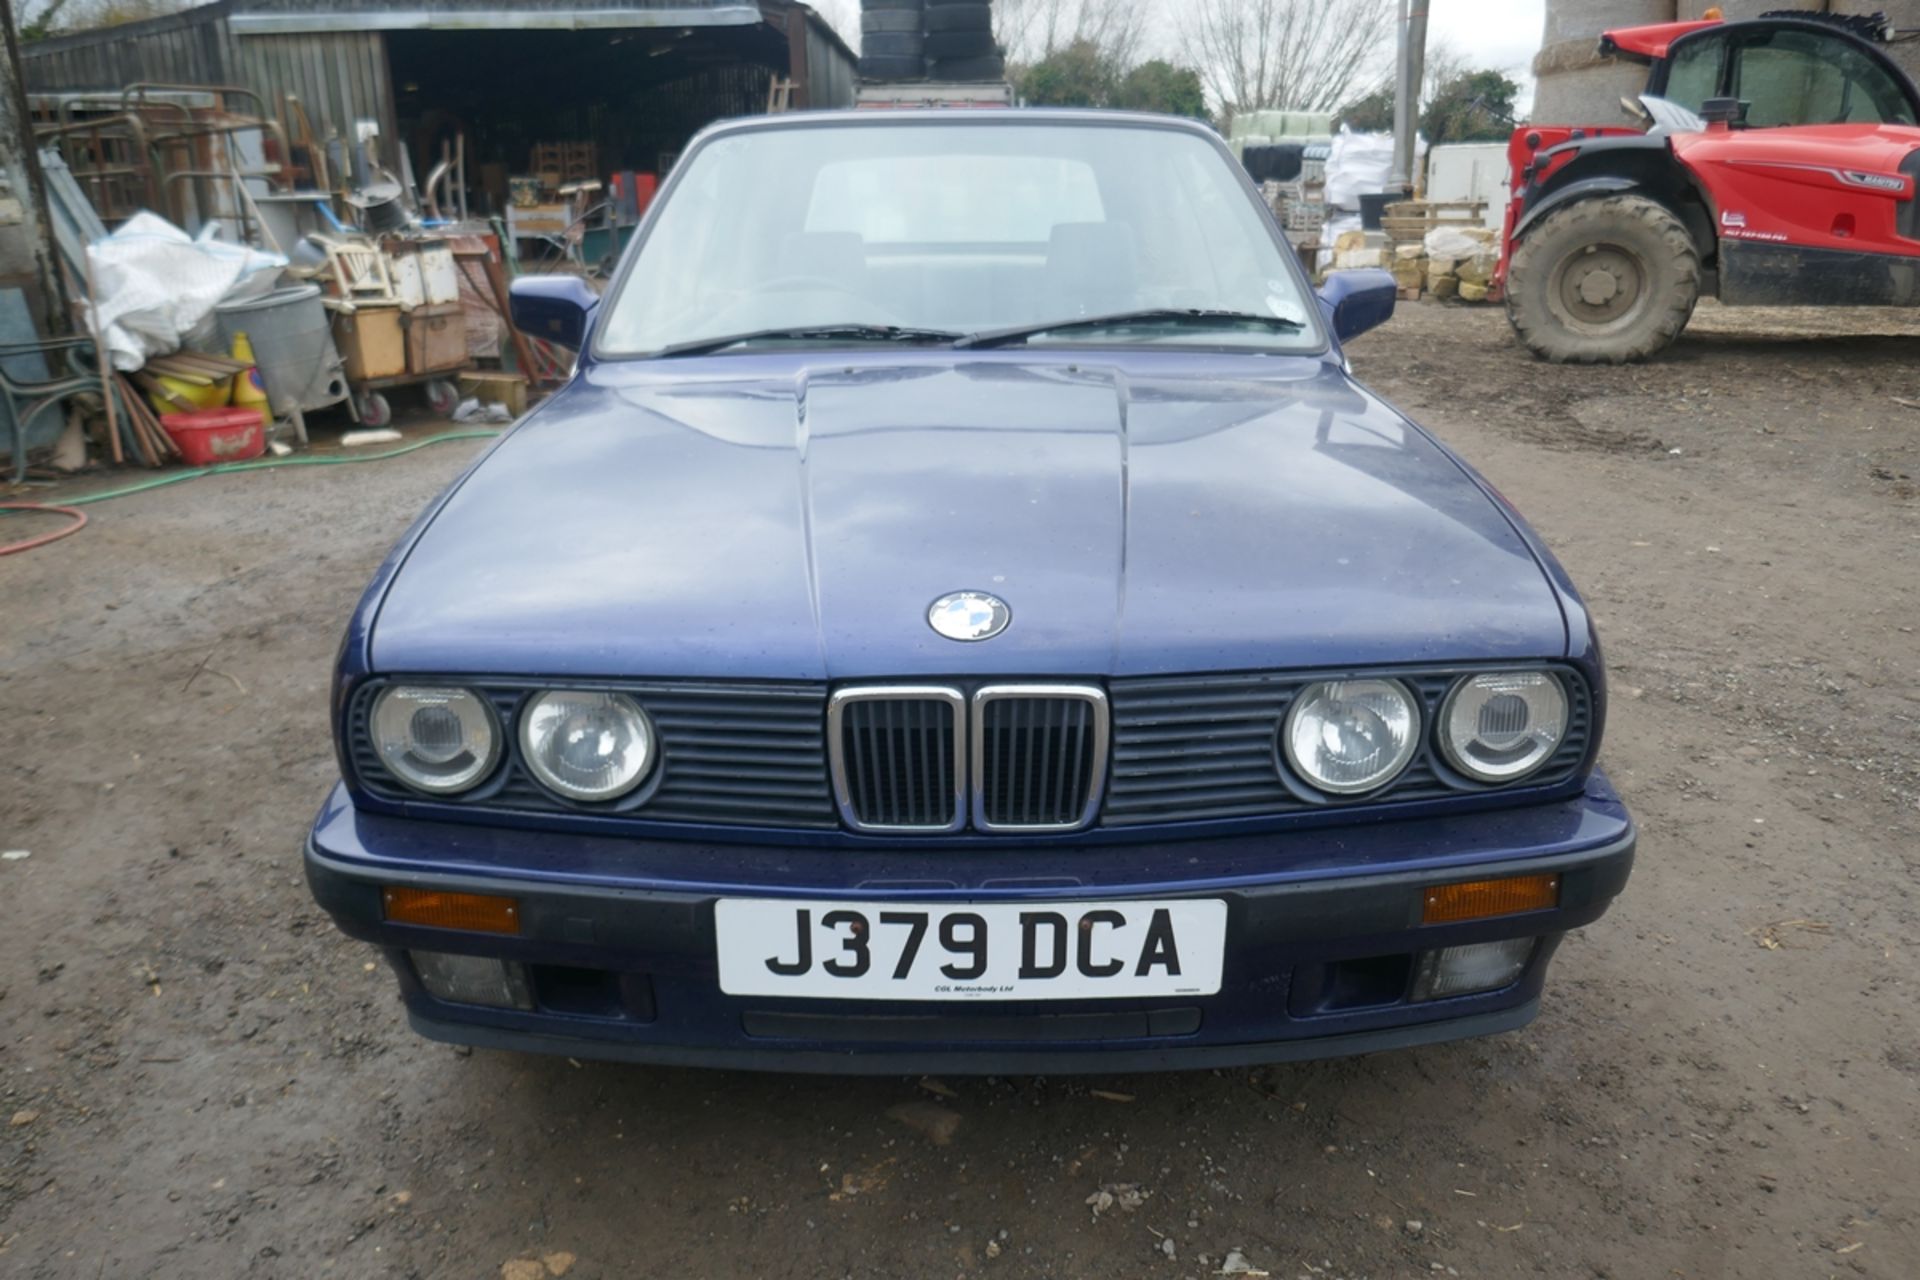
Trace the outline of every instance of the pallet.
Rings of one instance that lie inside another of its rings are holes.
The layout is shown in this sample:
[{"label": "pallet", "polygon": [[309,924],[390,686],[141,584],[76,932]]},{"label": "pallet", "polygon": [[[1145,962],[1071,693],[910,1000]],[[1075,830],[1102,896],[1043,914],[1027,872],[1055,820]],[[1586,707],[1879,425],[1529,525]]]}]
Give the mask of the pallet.
[{"label": "pallet", "polygon": [[528,168],[543,192],[552,192],[570,183],[599,179],[598,144],[589,140],[534,143],[530,148]]},{"label": "pallet", "polygon": [[1451,226],[1463,229],[1482,227],[1487,202],[1471,201],[1440,202],[1408,201],[1386,206],[1382,220],[1382,228],[1391,243],[1423,243],[1428,232],[1444,226]]}]

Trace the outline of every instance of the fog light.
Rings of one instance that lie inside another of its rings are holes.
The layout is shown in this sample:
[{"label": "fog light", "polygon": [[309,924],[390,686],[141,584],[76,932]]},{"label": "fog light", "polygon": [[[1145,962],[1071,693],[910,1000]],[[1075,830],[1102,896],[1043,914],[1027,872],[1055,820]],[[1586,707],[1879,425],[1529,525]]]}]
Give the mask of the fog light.
[{"label": "fog light", "polygon": [[456,1003],[526,1010],[534,1008],[526,972],[523,966],[491,958],[426,951],[411,951],[409,955],[423,986],[436,999]]},{"label": "fog light", "polygon": [[1414,1002],[1499,990],[1510,985],[1518,979],[1532,957],[1537,939],[1530,937],[1453,947],[1421,953],[1411,997]]}]

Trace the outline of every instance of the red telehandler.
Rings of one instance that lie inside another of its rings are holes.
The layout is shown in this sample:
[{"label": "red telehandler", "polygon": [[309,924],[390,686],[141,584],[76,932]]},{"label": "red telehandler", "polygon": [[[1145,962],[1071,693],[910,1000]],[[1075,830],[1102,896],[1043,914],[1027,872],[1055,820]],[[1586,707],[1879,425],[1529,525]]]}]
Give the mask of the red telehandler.
[{"label": "red telehandler", "polygon": [[1624,104],[1641,119],[1641,127],[1536,125],[1518,130],[1510,143],[1512,185],[1497,283],[1516,333],[1540,358],[1567,363],[1620,363],[1648,358],[1677,338],[1703,295],[1741,306],[1920,306],[1920,90],[1884,50],[1899,34],[1882,14],[1859,18],[1784,11],[1745,21],[1707,19],[1614,30],[1603,36],[1602,51],[1648,62],[1650,77],[1639,102]]}]

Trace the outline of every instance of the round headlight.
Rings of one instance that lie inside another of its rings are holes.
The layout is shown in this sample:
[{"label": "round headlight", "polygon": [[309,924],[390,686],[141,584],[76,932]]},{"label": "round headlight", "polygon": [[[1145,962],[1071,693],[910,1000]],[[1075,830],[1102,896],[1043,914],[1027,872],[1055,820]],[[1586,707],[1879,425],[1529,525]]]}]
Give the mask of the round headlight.
[{"label": "round headlight", "polygon": [[484,700],[467,689],[420,686],[393,686],[379,693],[369,720],[373,743],[382,764],[408,787],[433,795],[449,795],[470,789],[489,775],[500,754],[500,737],[492,711]]},{"label": "round headlight", "polygon": [[520,715],[520,740],[523,760],[539,780],[550,789],[570,799],[593,802],[611,801],[631,791],[647,776],[655,757],[655,737],[650,720],[635,702],[624,695],[587,691],[553,691],[536,696]]},{"label": "round headlight", "polygon": [[1283,734],[1285,752],[1292,767],[1315,788],[1337,795],[1353,795],[1377,790],[1398,775],[1414,757],[1420,738],[1420,715],[1411,695],[1397,681],[1359,680],[1315,684],[1303,691],[1288,714]]},{"label": "round headlight", "polygon": [[1568,718],[1568,700],[1560,680],[1546,672],[1489,673],[1462,680],[1451,693],[1441,716],[1441,746],[1448,761],[1461,772],[1481,782],[1504,783],[1518,780],[1545,764],[1564,740]]}]

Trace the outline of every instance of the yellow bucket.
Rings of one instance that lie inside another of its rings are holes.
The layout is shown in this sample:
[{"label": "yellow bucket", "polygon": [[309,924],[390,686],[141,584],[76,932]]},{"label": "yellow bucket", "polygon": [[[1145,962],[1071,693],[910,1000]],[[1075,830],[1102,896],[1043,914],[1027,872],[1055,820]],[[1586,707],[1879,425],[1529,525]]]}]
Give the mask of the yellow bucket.
[{"label": "yellow bucket", "polygon": [[[230,391],[230,380],[224,380],[208,385],[195,384],[164,375],[156,375],[157,381],[167,393],[192,406],[195,410],[227,406]],[[181,405],[159,394],[150,394],[149,399],[158,413],[182,412]]]}]

